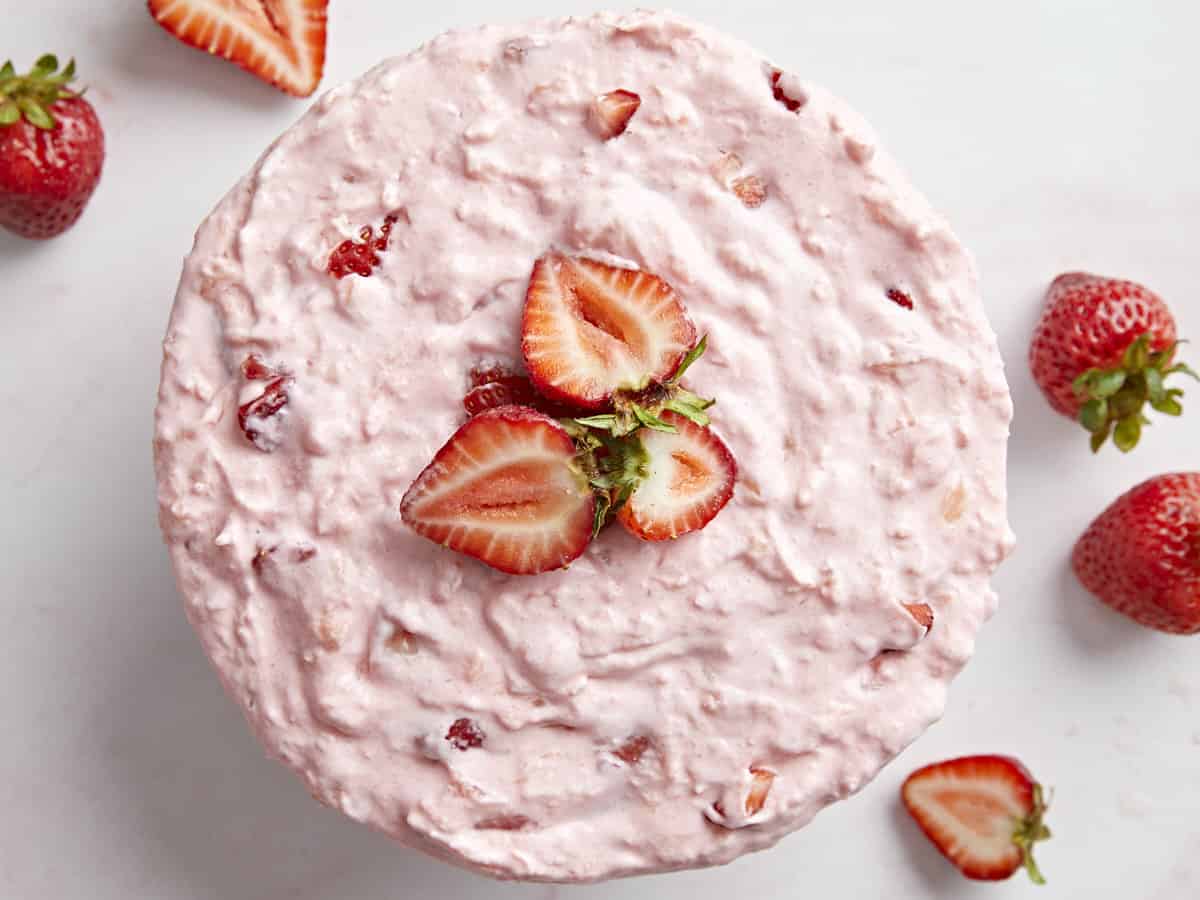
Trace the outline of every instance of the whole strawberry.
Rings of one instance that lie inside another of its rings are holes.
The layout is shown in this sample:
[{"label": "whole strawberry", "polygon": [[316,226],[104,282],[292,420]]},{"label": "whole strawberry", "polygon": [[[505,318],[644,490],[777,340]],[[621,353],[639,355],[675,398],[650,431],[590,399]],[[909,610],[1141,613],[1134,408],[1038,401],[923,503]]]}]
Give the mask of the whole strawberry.
[{"label": "whole strawberry", "polygon": [[1072,563],[1080,582],[1104,603],[1144,625],[1169,633],[1192,634],[1200,632],[1200,473],[1161,475],[1142,483],[1118,499],[1087,529],[1074,548]]},{"label": "whole strawberry", "polygon": [[73,60],[60,73],[57,58],[48,54],[39,58],[29,73],[19,76],[10,60],[0,70],[0,226],[28,239],[47,239],[62,233],[77,221],[99,182],[105,154],[103,131],[93,108],[80,94],[67,87],[76,74]]},{"label": "whole strawberry", "polygon": [[1067,273],[1056,278],[1048,290],[1045,310],[1036,328],[1030,352],[1030,366],[1035,380],[1055,410],[1079,421],[1090,434],[1092,450],[1097,452],[1110,436],[1121,451],[1128,452],[1139,442],[1143,426],[1150,424],[1143,411],[1146,405],[1166,415],[1180,416],[1182,390],[1165,386],[1166,378],[1175,373],[1195,374],[1185,365],[1173,363],[1177,343],[1175,321],[1165,303],[1158,296],[1139,284],[1082,273]]}]

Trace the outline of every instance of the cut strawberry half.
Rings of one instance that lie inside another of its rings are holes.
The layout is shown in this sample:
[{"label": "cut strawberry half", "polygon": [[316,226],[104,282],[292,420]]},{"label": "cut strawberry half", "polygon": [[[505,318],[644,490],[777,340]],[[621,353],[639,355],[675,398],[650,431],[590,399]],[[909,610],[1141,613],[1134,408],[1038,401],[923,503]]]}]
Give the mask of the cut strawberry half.
[{"label": "cut strawberry half", "polygon": [[148,0],[149,10],[159,24],[182,42],[228,60],[287,93],[303,97],[312,95],[321,79],[325,60],[327,0]]},{"label": "cut strawberry half", "polygon": [[510,574],[535,574],[564,567],[583,553],[592,537],[596,501],[588,482],[575,463],[576,448],[568,432],[552,419],[528,407],[508,406],[485,411],[461,426],[407,491],[399,507],[403,521],[421,536]]},{"label": "cut strawberry half", "polygon": [[528,372],[538,390],[552,400],[586,409],[603,409],[617,390],[638,391],[671,375],[696,342],[696,330],[678,296],[668,283],[647,272],[620,268],[593,260],[549,252],[535,263],[526,297],[522,328],[522,350]]},{"label": "cut strawberry half", "polygon": [[985,755],[959,758],[926,766],[911,774],[902,786],[902,802],[931,842],[968,878],[979,880],[1001,880],[1009,877],[1023,866],[1036,884],[1045,882],[1032,857],[1033,844],[1051,836],[1042,819],[1046,810],[1042,788],[1019,761],[1005,756]]},{"label": "cut strawberry half", "polygon": [[630,121],[641,105],[640,95],[630,91],[621,89],[600,95],[594,100],[591,112],[593,124],[598,134],[607,141],[624,133]]},{"label": "cut strawberry half", "polygon": [[674,428],[674,432],[646,429],[638,433],[646,456],[644,477],[616,517],[626,529],[645,541],[663,541],[704,528],[720,511],[732,496],[737,474],[736,462],[728,447],[710,428],[701,426],[674,412],[665,411],[660,418]]}]

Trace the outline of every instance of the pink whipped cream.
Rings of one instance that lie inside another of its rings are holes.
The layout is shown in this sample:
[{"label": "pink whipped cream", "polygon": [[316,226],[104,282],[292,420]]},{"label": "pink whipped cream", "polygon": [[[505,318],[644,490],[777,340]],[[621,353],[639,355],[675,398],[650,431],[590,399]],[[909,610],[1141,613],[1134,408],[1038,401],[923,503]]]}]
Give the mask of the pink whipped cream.
[{"label": "pink whipped cream", "polygon": [[[451,33],[328,94],[272,147],[203,224],[186,264],[165,344],[156,444],[161,520],[189,615],[224,683],[269,751],[299,773],[317,798],[411,846],[494,876],[570,882],[720,863],[773,844],[828,804],[857,790],[942,713],[947,688],[997,601],[987,581],[1012,544],[1005,513],[1005,452],[1011,405],[994,337],[983,314],[970,257],[853,112],[825,91],[773,67],[745,45],[671,14],[632,13]],[[742,471],[733,502],[704,531],[658,546],[609,528],[568,571],[533,577],[505,576],[417,537],[399,521],[402,493],[460,422],[468,369],[481,358],[519,358],[519,320],[531,263],[551,246],[647,269],[677,288],[711,349],[689,379],[695,391],[720,398],[713,417]],[[333,278],[326,269],[333,249],[392,215],[397,220],[372,276]],[[618,88],[639,93],[642,104],[623,135],[606,141],[594,129],[593,98]],[[264,386],[241,370],[251,354],[285,378],[286,405],[264,416]],[[904,607],[921,602],[934,611],[929,634]]]}]

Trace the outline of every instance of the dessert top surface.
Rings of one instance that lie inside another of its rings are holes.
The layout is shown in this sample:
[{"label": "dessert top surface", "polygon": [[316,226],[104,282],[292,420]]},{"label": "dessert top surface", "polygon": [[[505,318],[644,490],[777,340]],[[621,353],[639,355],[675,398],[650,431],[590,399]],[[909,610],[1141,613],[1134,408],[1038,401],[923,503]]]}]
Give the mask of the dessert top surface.
[{"label": "dessert top surface", "polygon": [[[186,264],[167,338],[156,435],[161,517],[189,614],[219,672],[266,746],[304,777],[317,797],[409,844],[495,875],[569,881],[709,864],[769,845],[863,783],[941,714],[947,684],[970,655],[977,630],[995,607],[987,579],[1010,547],[1003,473],[1011,403],[968,255],[851,110],[821,89],[771,66],[743,44],[673,15],[637,13],[451,33],[328,94],[269,150],[204,223]],[[399,521],[402,494],[461,421],[468,369],[482,358],[518,359],[521,309],[533,262],[550,247],[644,269],[672,284],[710,345],[690,387],[719,400],[712,419],[739,462],[735,498],[703,531],[655,545],[611,527],[565,572],[509,577],[422,540]],[[334,248],[390,221],[388,240],[369,276],[330,274]],[[590,110],[597,95],[623,88],[642,100],[625,133],[605,140]],[[251,355],[287,376],[286,403],[272,409],[269,378],[246,377]],[[935,619],[928,635],[905,605],[927,604]]]}]

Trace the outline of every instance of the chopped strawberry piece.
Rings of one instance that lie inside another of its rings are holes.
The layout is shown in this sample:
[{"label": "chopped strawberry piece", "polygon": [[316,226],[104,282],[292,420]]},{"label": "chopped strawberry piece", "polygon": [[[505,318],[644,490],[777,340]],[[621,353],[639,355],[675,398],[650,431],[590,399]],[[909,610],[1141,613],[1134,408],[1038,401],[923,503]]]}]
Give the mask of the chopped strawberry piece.
[{"label": "chopped strawberry piece", "polygon": [[606,141],[624,133],[630,121],[640,106],[641,100],[638,94],[623,89],[602,94],[594,100],[592,108],[592,120],[597,131]]},{"label": "chopped strawberry piece", "polygon": [[510,814],[508,815],[500,815],[484,819],[476,823],[475,830],[521,831],[533,825],[533,821],[529,817],[519,814]]},{"label": "chopped strawberry piece", "polygon": [[636,765],[651,746],[649,737],[642,735],[631,738],[613,752],[616,757],[629,765]]},{"label": "chopped strawberry piece", "polygon": [[459,718],[452,723],[446,735],[446,739],[457,750],[464,751],[482,746],[485,738],[485,734],[476,722],[468,718]]},{"label": "chopped strawberry piece", "polygon": [[932,608],[928,604],[922,603],[916,603],[912,604],[906,603],[903,605],[908,612],[917,623],[928,631],[933,626],[934,620],[934,616]]},{"label": "chopped strawberry piece", "polygon": [[762,205],[767,200],[767,186],[757,175],[747,175],[736,179],[731,182],[730,187],[735,194],[747,208],[753,209]]},{"label": "chopped strawberry piece", "polygon": [[540,398],[529,379],[521,375],[513,375],[475,386],[464,396],[463,403],[468,414],[474,416],[488,409],[511,405],[517,405],[537,408]]},{"label": "chopped strawberry piece", "polygon": [[587,480],[575,464],[576,449],[571,437],[555,420],[526,407],[508,406],[486,411],[470,419],[456,432],[409,488],[399,507],[403,521],[424,538],[473,557],[498,570],[513,574],[535,574],[564,567],[583,553],[592,537],[596,500]]},{"label": "chopped strawberry piece", "polygon": [[392,228],[398,220],[397,215],[391,214],[385,218],[377,237],[372,226],[365,226],[360,232],[359,241],[345,240],[332,251],[327,264],[327,271],[339,280],[350,274],[356,274],[362,277],[369,277],[381,261],[379,254],[388,249]]},{"label": "chopped strawberry piece", "polygon": [[737,474],[736,462],[728,447],[710,428],[700,426],[677,414],[669,411],[662,414],[661,419],[677,429],[675,433],[644,429],[639,435],[648,458],[647,474],[616,517],[626,529],[643,540],[662,541],[704,528],[720,511],[732,496]]},{"label": "chopped strawberry piece", "polygon": [[228,60],[283,91],[296,96],[310,96],[321,80],[325,60],[327,0],[148,0],[149,10],[159,25],[184,43]]},{"label": "chopped strawberry piece", "polygon": [[910,310],[914,309],[914,303],[910,295],[899,289],[894,287],[887,290],[887,297],[893,302],[905,309]]},{"label": "chopped strawberry piece", "polygon": [[1031,856],[1034,844],[1051,836],[1042,819],[1046,809],[1041,789],[1021,762],[1009,757],[988,755],[959,758],[926,766],[911,774],[902,786],[902,801],[927,837],[968,878],[979,880],[1004,880],[1023,866],[1036,884],[1044,881]]},{"label": "chopped strawberry piece", "polygon": [[647,272],[625,269],[589,259],[550,252],[535,263],[526,297],[522,329],[522,349],[528,373],[539,392],[552,400],[586,409],[602,409],[618,389],[637,391],[668,377],[695,343],[697,333],[679,297],[665,281]]},{"label": "chopped strawberry piece", "polygon": [[782,86],[781,81],[783,73],[778,69],[773,69],[771,75],[772,92],[775,99],[782,104],[790,111],[794,112],[800,109],[804,104],[804,100],[795,99],[787,95]]},{"label": "chopped strawberry piece", "polygon": [[270,382],[259,396],[239,407],[237,416],[239,427],[247,439],[256,447],[264,452],[274,452],[282,441],[281,414],[289,402],[288,389],[291,383],[291,376],[280,376]]},{"label": "chopped strawberry piece", "polygon": [[750,769],[752,776],[751,787],[747,795],[744,806],[747,815],[752,816],[760,812],[764,807],[775,777],[774,773],[766,769],[754,767]]},{"label": "chopped strawberry piece", "polygon": [[242,375],[247,380],[268,380],[284,373],[269,366],[256,354],[250,354],[243,362],[241,366]]}]

